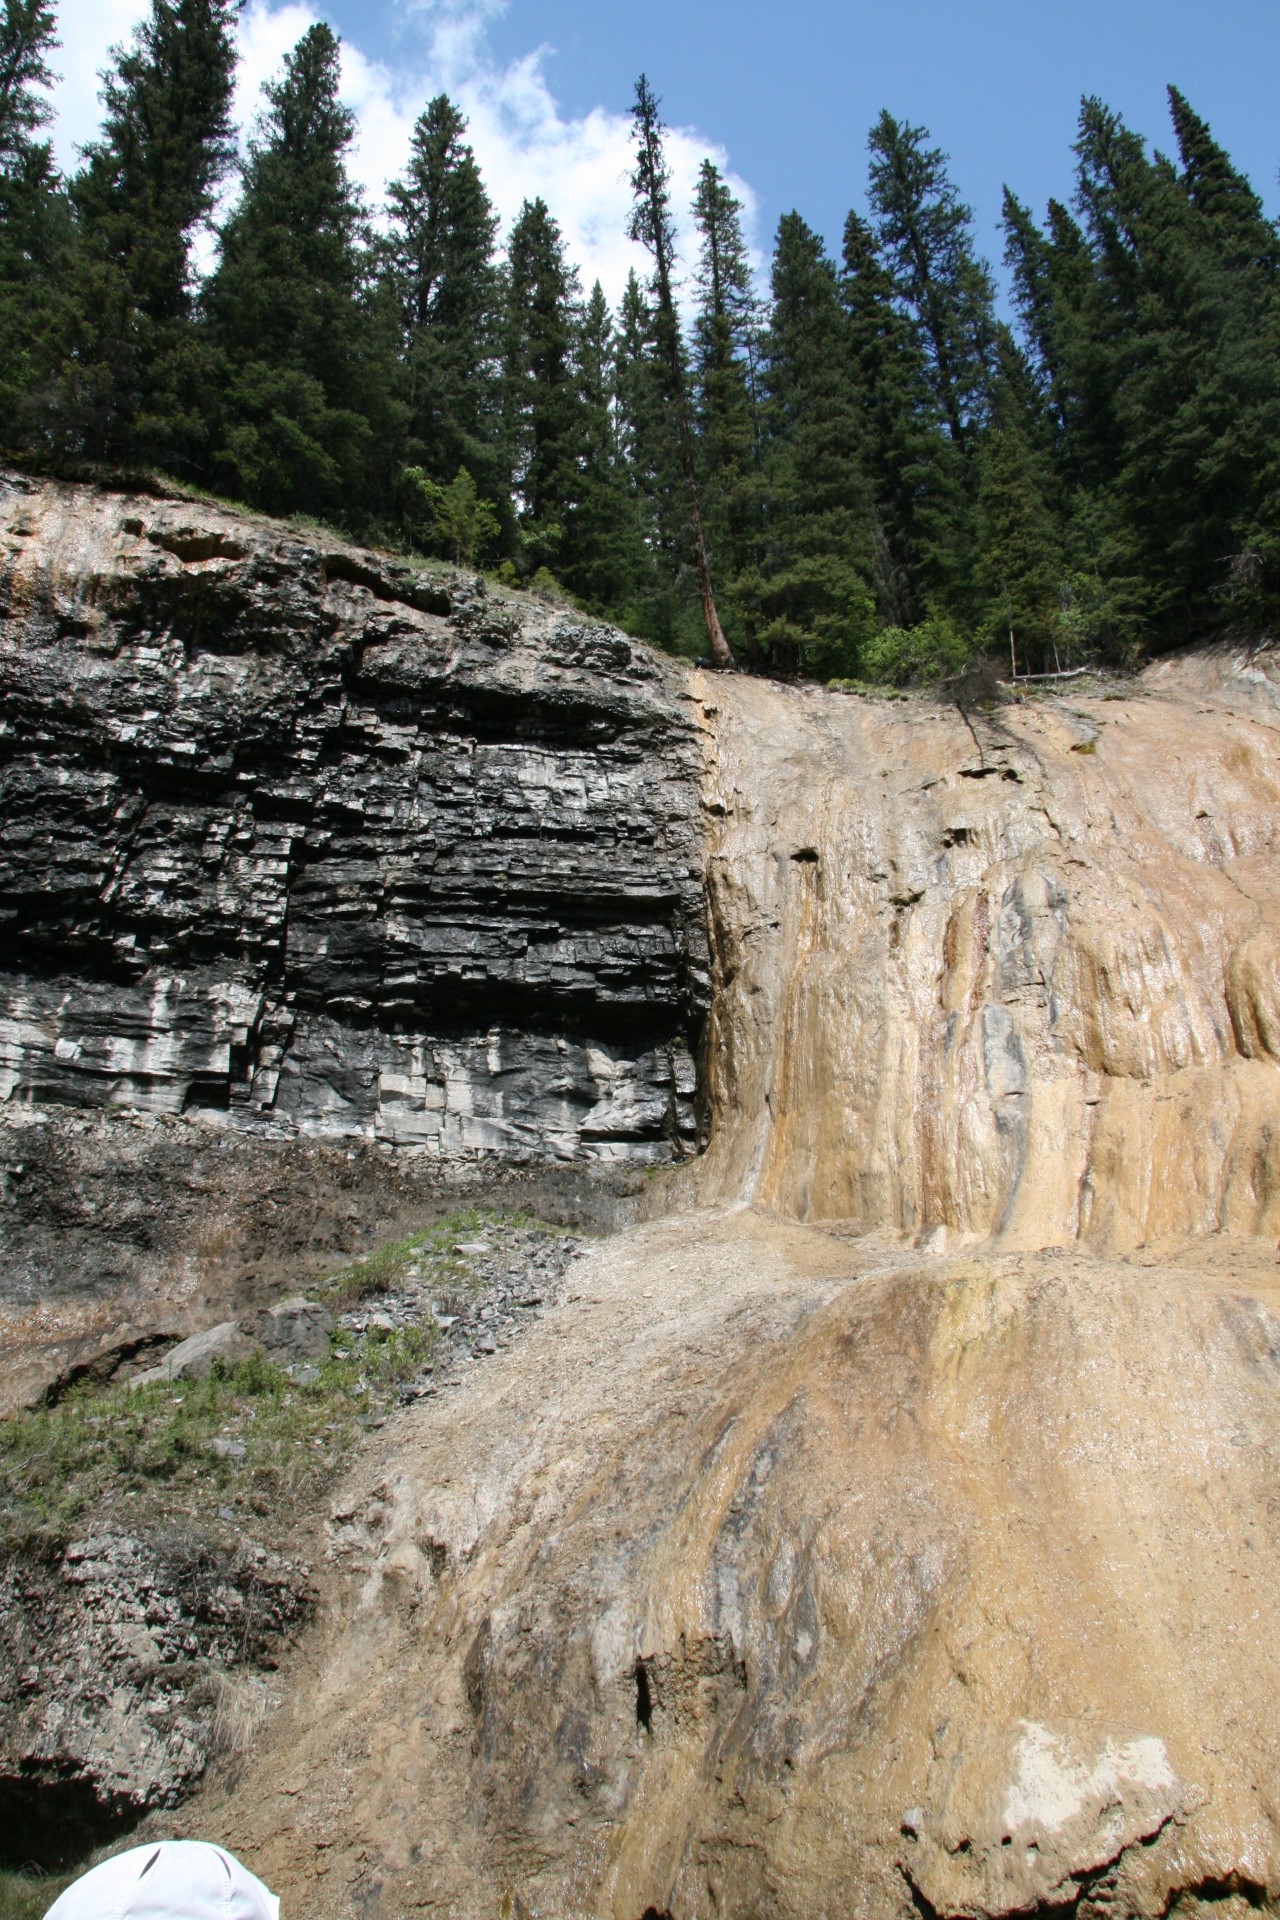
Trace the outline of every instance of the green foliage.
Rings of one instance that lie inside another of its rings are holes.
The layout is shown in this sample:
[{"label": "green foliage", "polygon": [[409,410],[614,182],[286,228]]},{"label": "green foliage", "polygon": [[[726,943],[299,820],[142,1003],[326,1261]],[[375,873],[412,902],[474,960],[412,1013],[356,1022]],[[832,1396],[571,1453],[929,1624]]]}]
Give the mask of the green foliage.
[{"label": "green foliage", "polygon": [[501,528],[494,502],[479,498],[475,482],[465,467],[459,470],[447,487],[431,480],[422,468],[404,469],[403,480],[413,491],[426,515],[425,543],[430,549],[443,554],[459,565],[472,565],[480,553],[496,539]]},{"label": "green foliage", "polygon": [[860,648],[874,626],[875,601],[871,583],[871,499],[862,459],[863,441],[848,357],[848,333],[835,270],[815,233],[793,212],[780,221],[772,269],[771,324],[764,348],[764,460],[766,511],[760,566],[739,580],[744,615],[771,661],[829,677],[854,673]]},{"label": "green foliage", "polygon": [[988,269],[973,250],[971,210],[961,201],[947,174],[945,154],[926,146],[926,130],[898,122],[885,110],[870,133],[870,199],[875,214],[879,255],[892,278],[896,297],[917,322],[935,403],[956,445],[966,452],[985,418],[994,342],[993,291]]},{"label": "green foliage", "polygon": [[339,45],[328,26],[315,25],[286,57],[282,77],[264,88],[267,104],[250,147],[242,199],[222,232],[222,259],[207,291],[208,337],[226,369],[227,385],[212,467],[220,487],[274,513],[311,512],[343,521],[353,492],[361,498],[375,466],[380,441],[375,429],[395,379],[384,309],[369,297],[365,216],[346,172],[346,156],[354,137],[354,118],[338,99]]},{"label": "green foliage", "polygon": [[860,664],[863,679],[895,686],[925,685],[959,672],[976,650],[945,614],[934,611],[913,628],[885,626],[863,647]]},{"label": "green foliage", "polygon": [[197,469],[212,387],[204,341],[193,333],[192,248],[235,156],[231,111],[235,67],[234,0],[152,0],[150,13],[136,28],[131,46],[116,50],[103,82],[104,120],[100,138],[85,148],[83,166],[70,185],[80,233],[76,262],[79,337],[65,383],[65,405],[92,457],[151,461],[180,473]]},{"label": "green foliage", "polygon": [[401,382],[406,410],[405,434],[408,460],[443,485],[464,466],[488,497],[503,502],[509,482],[509,463],[503,442],[502,315],[501,283],[494,257],[498,223],[470,146],[465,141],[466,119],[445,95],[433,99],[415,124],[406,171],[388,190],[389,238],[384,271],[396,319]]},{"label": "green foliage", "polygon": [[33,464],[140,463],[267,509],[496,568],[510,585],[549,573],[580,603],[677,652],[729,658],[718,618],[756,663],[825,676],[859,674],[873,657],[912,677],[924,672],[935,618],[1005,652],[1010,627],[1023,666],[1085,656],[1119,662],[1214,632],[1260,635],[1280,619],[1280,233],[1184,94],[1168,91],[1177,160],[1162,158],[1097,99],[1081,105],[1074,210],[1051,200],[1043,225],[1007,190],[1003,222],[1020,337],[1001,336],[968,211],[925,130],[882,113],[870,133],[869,217],[849,214],[839,271],[797,213],[779,223],[768,303],[756,301],[739,203],[710,159],[698,171],[690,324],[682,322],[672,185],[657,97],[642,75],[634,100],[631,233],[650,258],[613,315],[598,285],[585,300],[556,222],[542,199],[526,201],[499,257],[497,220],[456,104],[440,94],[417,120],[404,173],[388,189],[386,232],[375,234],[347,171],[354,123],[338,97],[339,44],[327,25],[309,27],[268,86],[211,277],[196,283],[197,244],[233,171],[234,0],[156,0],[103,76],[103,125],[70,183],[60,178],[45,139],[55,16],[49,0],[0,0],[0,440]]},{"label": "green foliage", "polygon": [[[335,1339],[314,1380],[303,1384],[257,1354],[203,1381],[183,1380],[140,1387],[76,1388],[55,1406],[0,1421],[0,1538],[18,1538],[37,1530],[62,1531],[90,1512],[102,1513],[112,1504],[136,1512],[207,1509],[236,1494],[251,1504],[301,1498],[335,1470],[355,1442],[357,1414],[378,1410],[399,1381],[412,1375],[429,1356],[436,1336],[432,1327],[411,1327],[389,1334]],[[221,1457],[213,1448],[216,1437],[241,1443],[244,1458]]]},{"label": "green foliage", "polygon": [[522,551],[542,569],[556,563],[571,572],[581,559],[577,517],[586,478],[581,465],[585,401],[578,378],[580,292],[576,273],[566,261],[560,229],[541,198],[523,204],[509,239],[505,357],[506,439],[515,493],[520,502],[518,529]]}]

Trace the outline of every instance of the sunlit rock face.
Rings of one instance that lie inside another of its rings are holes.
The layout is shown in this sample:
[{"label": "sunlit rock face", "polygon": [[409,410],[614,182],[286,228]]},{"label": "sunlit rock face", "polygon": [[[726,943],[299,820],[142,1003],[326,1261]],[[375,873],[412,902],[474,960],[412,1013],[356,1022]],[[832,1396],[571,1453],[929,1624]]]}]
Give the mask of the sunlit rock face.
[{"label": "sunlit rock face", "polygon": [[708,1056],[713,1135],[703,1192],[757,1198],[792,1214],[945,1237],[999,1235],[1004,1244],[1035,1248],[1085,1238],[1115,1247],[1180,1234],[1280,1232],[1280,683],[1272,657],[1227,651],[1160,663],[1117,694],[1045,699],[964,714],[943,702],[869,700],[751,683],[702,683],[712,830],[707,874],[717,986]]},{"label": "sunlit rock face", "polygon": [[449,1912],[694,1920],[1077,1914],[1083,1920],[1243,1915],[1280,1906],[1280,1516],[1280,1336],[1273,1275],[1239,1248],[1189,1251],[1175,1268],[1065,1251],[925,1257],[736,1209],[667,1219],[590,1247],[569,1277],[573,1297],[505,1358],[472,1374],[441,1413],[407,1416],[351,1477],[331,1513],[324,1631],[243,1785],[200,1805],[198,1830],[246,1852],[293,1903],[319,1914]]},{"label": "sunlit rock face", "polygon": [[452,1154],[489,1150],[605,1159],[660,1159],[694,1138],[694,1064],[706,991],[694,737],[674,673],[609,627],[484,589],[483,581],[423,573],[325,538],[203,505],[35,484],[10,476],[0,484],[0,927],[0,1096],[9,1101],[224,1116],[228,1124],[293,1134],[357,1135]]}]

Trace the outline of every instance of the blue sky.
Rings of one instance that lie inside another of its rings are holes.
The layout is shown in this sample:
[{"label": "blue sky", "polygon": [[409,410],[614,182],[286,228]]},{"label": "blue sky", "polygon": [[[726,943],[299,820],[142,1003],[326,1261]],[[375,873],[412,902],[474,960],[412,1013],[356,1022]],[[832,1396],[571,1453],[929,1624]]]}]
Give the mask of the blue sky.
[{"label": "blue sky", "polygon": [[[664,99],[680,190],[687,191],[702,152],[711,152],[738,180],[765,257],[779,216],[794,206],[837,247],[846,210],[865,196],[867,130],[882,106],[925,127],[952,158],[952,177],[975,211],[980,246],[998,266],[1000,192],[1005,180],[1040,213],[1048,197],[1071,194],[1071,141],[1081,93],[1096,92],[1157,144],[1170,144],[1164,83],[1180,86],[1276,213],[1280,213],[1280,0],[1005,0],[880,0],[876,5],[797,0],[786,10],[769,0],[647,0],[647,4],[545,0],[251,0],[242,20],[245,103],[311,17],[327,17],[348,44],[343,85],[362,122],[359,169],[373,199],[400,164],[414,115],[433,91],[449,90],[471,115],[475,146],[504,219],[512,218],[523,194],[544,193],[590,278],[599,273],[615,296],[631,255],[618,233],[625,216],[626,110],[642,66]],[[92,72],[146,0],[63,0],[63,151],[92,133]]]}]

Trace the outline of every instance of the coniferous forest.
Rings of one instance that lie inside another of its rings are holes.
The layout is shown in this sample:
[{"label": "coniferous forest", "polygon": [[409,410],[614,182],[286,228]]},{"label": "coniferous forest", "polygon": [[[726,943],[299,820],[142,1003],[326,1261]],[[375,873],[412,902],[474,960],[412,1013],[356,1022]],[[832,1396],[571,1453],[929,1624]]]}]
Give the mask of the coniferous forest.
[{"label": "coniferous forest", "polygon": [[[457,108],[441,95],[419,116],[405,170],[373,209],[349,176],[354,119],[338,98],[338,41],[325,24],[308,29],[269,86],[242,160],[231,121],[236,0],[159,0],[107,73],[100,133],[69,178],[55,168],[46,132],[57,19],[47,0],[5,0],[0,48],[0,452],[51,472],[159,473],[272,513],[320,518],[362,539],[486,568],[513,584],[556,585],[585,607],[676,651],[816,677],[909,682],[952,671],[980,651],[1034,672],[1092,661],[1120,666],[1187,640],[1267,631],[1280,607],[1280,232],[1189,101],[1170,87],[1170,154],[1152,150],[1097,98],[1081,104],[1072,204],[1050,203],[1043,223],[1007,189],[1002,224],[1018,328],[1002,325],[969,210],[927,132],[883,113],[869,132],[868,215],[849,213],[838,260],[797,211],[779,221],[766,286],[755,284],[738,202],[710,159],[702,165],[692,212],[699,251],[682,286],[659,103],[643,78],[634,103],[633,235],[649,259],[613,311],[598,284],[585,290],[545,202],[530,198],[503,236]],[[222,206],[212,269],[198,276],[194,247]]]}]

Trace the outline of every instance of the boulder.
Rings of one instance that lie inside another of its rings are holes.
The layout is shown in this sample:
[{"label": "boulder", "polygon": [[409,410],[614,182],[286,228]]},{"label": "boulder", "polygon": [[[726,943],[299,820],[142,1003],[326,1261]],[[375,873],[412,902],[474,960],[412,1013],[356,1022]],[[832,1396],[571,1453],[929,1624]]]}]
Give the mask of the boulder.
[{"label": "boulder", "polygon": [[293,1296],[259,1312],[251,1321],[242,1324],[271,1361],[281,1365],[326,1357],[334,1323],[331,1315],[321,1303],[301,1296]]},{"label": "boulder", "polygon": [[135,1376],[130,1384],[135,1387],[186,1378],[206,1379],[218,1361],[229,1366],[253,1352],[254,1344],[235,1321],[228,1321],[194,1334],[174,1347],[160,1364]]}]

